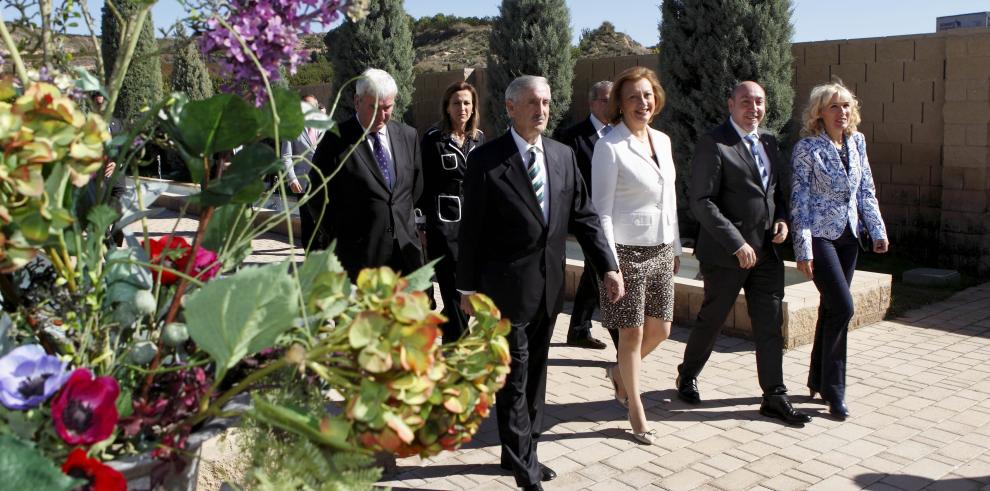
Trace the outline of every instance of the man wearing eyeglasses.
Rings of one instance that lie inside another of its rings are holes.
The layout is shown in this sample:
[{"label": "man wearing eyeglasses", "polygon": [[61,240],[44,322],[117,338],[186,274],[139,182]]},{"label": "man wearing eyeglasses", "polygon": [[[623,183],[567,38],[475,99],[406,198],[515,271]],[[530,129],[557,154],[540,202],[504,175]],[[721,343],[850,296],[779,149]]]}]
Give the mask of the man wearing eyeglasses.
[{"label": "man wearing eyeglasses", "polygon": [[[571,147],[575,153],[579,170],[590,196],[592,192],[591,183],[591,165],[594,148],[597,141],[612,129],[607,117],[610,92],[613,84],[605,79],[592,85],[588,93],[590,113],[588,117],[580,122],[559,132],[556,138]],[[591,335],[591,322],[593,313],[598,306],[599,290],[590,264],[586,261],[573,301],[573,307],[566,341],[569,346],[593,349],[605,349],[606,344]],[[614,330],[609,330],[614,346],[618,351],[618,333]]]}]

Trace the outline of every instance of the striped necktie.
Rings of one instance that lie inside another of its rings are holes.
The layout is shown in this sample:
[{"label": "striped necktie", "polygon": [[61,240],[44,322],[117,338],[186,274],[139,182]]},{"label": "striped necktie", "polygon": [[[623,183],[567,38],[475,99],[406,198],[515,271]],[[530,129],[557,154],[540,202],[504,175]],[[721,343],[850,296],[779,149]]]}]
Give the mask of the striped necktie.
[{"label": "striped necktie", "polygon": [[768,189],[769,178],[767,168],[760,155],[758,147],[758,141],[755,135],[750,134],[745,137],[755,161],[761,178],[764,189]]},{"label": "striped necktie", "polygon": [[527,172],[531,181],[532,186],[541,210],[545,214],[545,184],[540,171],[540,167],[537,161],[536,148],[532,145],[529,150],[529,158],[527,164]]}]

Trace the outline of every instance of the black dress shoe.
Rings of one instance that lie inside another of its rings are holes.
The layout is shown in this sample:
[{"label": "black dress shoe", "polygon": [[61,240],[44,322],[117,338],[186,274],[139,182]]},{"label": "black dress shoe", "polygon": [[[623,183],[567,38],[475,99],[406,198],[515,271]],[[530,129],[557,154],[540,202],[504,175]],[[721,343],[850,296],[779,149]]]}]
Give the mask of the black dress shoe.
[{"label": "black dress shoe", "polygon": [[840,421],[845,421],[849,415],[849,411],[847,405],[842,401],[834,403],[829,401],[829,412],[832,417]]},{"label": "black dress shoe", "polygon": [[569,339],[566,341],[567,346],[591,349],[602,350],[606,348],[606,344],[590,335],[579,338]]},{"label": "black dress shoe", "polygon": [[786,395],[772,395],[764,397],[759,411],[761,415],[778,419],[783,421],[788,424],[798,425],[802,425],[811,421],[810,416],[794,409]]},{"label": "black dress shoe", "polygon": [[687,403],[694,405],[698,405],[701,401],[696,378],[691,378],[682,380],[680,376],[678,376],[675,383],[677,387],[678,398]]},{"label": "black dress shoe", "polygon": [[525,491],[543,491],[543,488],[544,489],[540,483],[536,483],[536,484],[524,486],[522,489]]},{"label": "black dress shoe", "polygon": [[[556,472],[551,469],[544,464],[540,464],[541,481],[545,482],[550,481],[556,478],[557,476]],[[500,468],[511,471],[513,470],[511,465],[502,463],[500,463]]]}]

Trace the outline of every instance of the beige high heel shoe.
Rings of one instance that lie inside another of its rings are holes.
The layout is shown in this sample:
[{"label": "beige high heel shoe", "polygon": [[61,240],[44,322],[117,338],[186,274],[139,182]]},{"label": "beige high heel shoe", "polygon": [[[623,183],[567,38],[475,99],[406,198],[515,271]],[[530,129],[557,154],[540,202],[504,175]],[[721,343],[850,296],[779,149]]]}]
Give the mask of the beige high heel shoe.
[{"label": "beige high heel shoe", "polygon": [[612,383],[614,392],[614,397],[619,404],[628,410],[628,398],[624,399],[620,398],[618,394],[619,388],[617,383],[614,377],[613,372],[615,365],[613,365],[605,368],[606,378]]}]

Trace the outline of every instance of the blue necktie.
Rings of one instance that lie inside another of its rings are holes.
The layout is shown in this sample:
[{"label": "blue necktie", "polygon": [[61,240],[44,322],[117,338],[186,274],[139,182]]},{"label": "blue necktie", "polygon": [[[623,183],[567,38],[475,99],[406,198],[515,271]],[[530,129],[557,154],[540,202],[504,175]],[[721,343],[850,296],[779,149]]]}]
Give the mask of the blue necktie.
[{"label": "blue necktie", "polygon": [[387,187],[390,191],[392,188],[392,178],[389,169],[389,160],[384,150],[380,133],[376,132],[372,134],[373,136],[373,141],[374,155]]},{"label": "blue necktie", "polygon": [[613,128],[611,125],[604,125],[601,131],[601,137],[608,135]]},{"label": "blue necktie", "polygon": [[755,135],[750,134],[745,137],[745,139],[748,143],[752,154],[756,163],[762,182],[765,191],[768,188],[769,178],[767,169],[759,153],[758,145],[759,141]]}]

